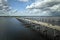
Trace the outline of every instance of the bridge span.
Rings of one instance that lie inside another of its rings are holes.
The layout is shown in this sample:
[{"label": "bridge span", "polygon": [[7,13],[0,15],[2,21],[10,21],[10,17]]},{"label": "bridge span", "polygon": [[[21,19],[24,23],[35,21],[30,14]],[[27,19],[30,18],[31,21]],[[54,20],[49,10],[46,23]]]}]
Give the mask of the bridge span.
[{"label": "bridge span", "polygon": [[56,40],[60,40],[60,17],[42,17],[38,18],[34,17],[22,17],[20,18],[16,18],[20,21],[23,22],[24,25],[30,28],[40,32],[42,34],[46,36],[50,36],[48,37],[51,38],[55,39],[56,37]]}]

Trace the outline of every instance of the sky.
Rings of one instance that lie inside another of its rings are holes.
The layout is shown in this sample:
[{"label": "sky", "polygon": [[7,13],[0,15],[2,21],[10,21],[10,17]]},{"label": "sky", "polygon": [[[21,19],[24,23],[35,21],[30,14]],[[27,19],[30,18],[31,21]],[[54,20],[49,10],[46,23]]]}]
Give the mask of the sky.
[{"label": "sky", "polygon": [[[25,8],[33,10],[34,13],[39,14],[41,15],[39,16],[60,16],[60,0],[36,0],[35,2],[30,5],[29,5]],[[35,11],[34,12],[34,10],[35,10]],[[40,11],[39,12],[39,10],[40,10]]]},{"label": "sky", "polygon": [[29,5],[35,1],[36,0],[8,0],[8,2],[9,6],[10,6],[14,9],[21,10],[19,11],[24,11],[25,10],[27,5]]},{"label": "sky", "polygon": [[[9,11],[9,15],[12,16],[60,16],[60,0],[5,0],[8,5],[9,8],[7,9],[11,9]],[[0,1],[1,3],[1,0]]]}]

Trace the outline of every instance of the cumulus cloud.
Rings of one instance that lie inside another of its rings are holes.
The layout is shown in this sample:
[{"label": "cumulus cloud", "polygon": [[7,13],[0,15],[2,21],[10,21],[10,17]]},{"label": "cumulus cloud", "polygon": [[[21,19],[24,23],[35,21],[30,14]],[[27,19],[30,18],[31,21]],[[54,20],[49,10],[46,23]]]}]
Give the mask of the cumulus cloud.
[{"label": "cumulus cloud", "polygon": [[0,9],[2,10],[6,9],[5,10],[9,9],[9,7],[7,3],[7,0],[0,0]]},{"label": "cumulus cloud", "polygon": [[[12,8],[7,4],[7,0],[0,0],[0,16],[10,15],[9,14],[9,12]],[[8,14],[7,15],[7,13],[8,13]]]},{"label": "cumulus cloud", "polygon": [[19,0],[17,1],[24,2],[28,2],[30,0]]},{"label": "cumulus cloud", "polygon": [[8,0],[4,0],[6,1]]},{"label": "cumulus cloud", "polygon": [[0,0],[0,4],[2,1],[3,0]]},{"label": "cumulus cloud", "polygon": [[36,9],[40,8],[39,9],[47,7],[51,7],[55,5],[60,4],[60,0],[43,0],[45,1],[40,1],[33,3],[25,8],[38,8]]},{"label": "cumulus cloud", "polygon": [[27,6],[26,9],[32,9],[30,10],[34,9],[38,10],[37,9],[41,10],[42,13],[49,13],[49,15],[57,15],[55,14],[60,15],[60,0],[45,0],[39,1],[39,0],[35,2],[30,5]]},{"label": "cumulus cloud", "polygon": [[8,0],[0,0],[0,3],[2,3],[2,1],[8,2],[6,1]]}]

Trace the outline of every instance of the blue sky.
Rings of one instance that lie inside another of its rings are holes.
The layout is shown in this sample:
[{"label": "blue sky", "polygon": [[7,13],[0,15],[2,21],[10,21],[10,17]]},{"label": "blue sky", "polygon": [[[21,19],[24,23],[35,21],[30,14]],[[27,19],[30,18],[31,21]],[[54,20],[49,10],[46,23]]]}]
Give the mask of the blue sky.
[{"label": "blue sky", "polygon": [[36,0],[30,0],[27,2],[20,1],[16,0],[8,0],[8,2],[9,6],[13,8],[14,9],[16,9],[20,11],[24,11],[25,10],[27,5],[29,5],[35,1]]},{"label": "blue sky", "polygon": [[17,10],[15,14],[12,15],[17,15],[22,16],[20,15],[26,16],[24,15],[29,16],[60,16],[60,0],[8,0],[8,3],[11,8],[12,6],[12,9],[13,13],[16,9]]},{"label": "blue sky", "polygon": [[[0,5],[1,7],[0,8],[4,9],[1,11],[7,12],[5,13],[10,13],[6,15],[10,15],[14,16],[12,15],[17,16],[15,15],[20,16],[22,15],[23,16],[27,15],[25,16],[60,16],[60,0],[4,0],[6,4],[7,3],[9,5],[2,7],[2,5]],[[0,0],[1,3],[4,4],[2,0]],[[8,12],[5,10],[9,10],[9,12]],[[9,7],[8,8],[8,9],[5,8]],[[5,15],[5,14],[4,13],[4,15]]]}]

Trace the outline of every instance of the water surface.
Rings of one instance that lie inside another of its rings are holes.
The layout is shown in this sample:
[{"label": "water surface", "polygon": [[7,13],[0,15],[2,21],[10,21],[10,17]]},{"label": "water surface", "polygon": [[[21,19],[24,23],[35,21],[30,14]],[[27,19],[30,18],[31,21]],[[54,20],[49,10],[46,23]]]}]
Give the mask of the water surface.
[{"label": "water surface", "polygon": [[11,17],[0,17],[0,40],[44,40],[40,37],[39,33],[29,30],[31,29],[25,28],[25,27],[22,23],[15,18]]}]

